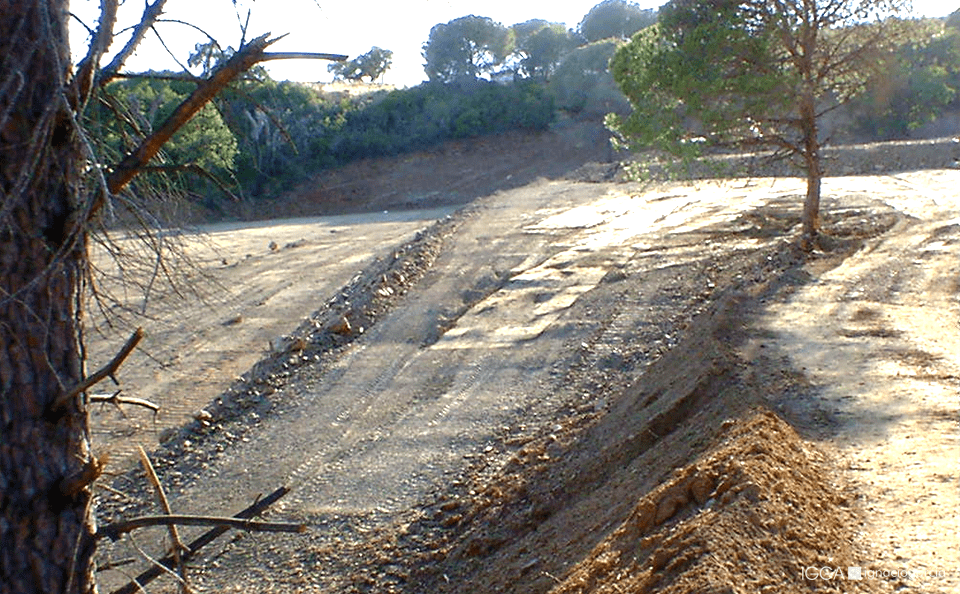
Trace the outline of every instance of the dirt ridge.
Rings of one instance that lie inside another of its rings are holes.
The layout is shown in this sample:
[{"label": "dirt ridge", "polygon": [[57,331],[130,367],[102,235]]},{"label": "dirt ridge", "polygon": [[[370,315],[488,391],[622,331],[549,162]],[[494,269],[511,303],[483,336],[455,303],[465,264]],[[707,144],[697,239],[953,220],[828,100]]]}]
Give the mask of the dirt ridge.
[{"label": "dirt ridge", "polygon": [[[752,591],[763,593],[807,591],[810,585],[804,570],[809,567],[849,567],[859,558],[849,548],[851,515],[845,495],[821,478],[829,465],[820,451],[812,450],[788,424],[769,410],[760,410],[744,418],[724,422],[719,442],[693,463],[675,471],[670,478],[642,497],[627,518],[550,592],[556,594],[611,591],[650,592],[707,592],[719,594]],[[831,550],[829,558],[817,550]]]}]

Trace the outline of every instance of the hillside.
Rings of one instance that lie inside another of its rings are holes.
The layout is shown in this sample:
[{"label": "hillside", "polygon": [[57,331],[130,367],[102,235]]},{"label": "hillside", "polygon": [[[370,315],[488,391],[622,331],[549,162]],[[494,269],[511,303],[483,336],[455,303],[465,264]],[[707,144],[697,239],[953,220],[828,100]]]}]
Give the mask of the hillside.
[{"label": "hillside", "polygon": [[[266,355],[234,382],[224,376],[219,392],[193,402],[204,413],[178,431],[168,431],[154,457],[175,509],[204,513],[233,512],[284,483],[294,489],[267,516],[304,521],[307,536],[243,536],[210,547],[191,575],[194,590],[413,592],[954,592],[960,587],[958,569],[958,312],[960,225],[950,143],[858,147],[839,153],[824,193],[825,250],[806,255],[794,249],[802,182],[788,177],[639,184],[614,181],[617,168],[595,161],[604,149],[573,124],[542,136],[456,144],[422,155],[368,162],[320,177],[277,204],[273,214],[313,215],[368,210],[371,215],[258,225],[241,246],[225,228],[214,238],[225,258],[208,257],[220,287],[233,288],[229,311],[214,305],[175,336],[199,341],[211,355],[201,366],[212,377],[218,349]],[[290,287],[274,327],[287,337],[262,352],[263,323],[274,302],[247,292],[252,282]],[[117,493],[105,493],[104,521],[145,508]],[[383,237],[372,231],[398,208],[406,209],[402,226]],[[146,492],[137,475],[127,475],[112,485],[121,493]],[[359,256],[328,285],[317,281],[347,258],[351,245]],[[190,312],[171,300],[157,318],[180,321]],[[133,571],[104,573],[107,592]],[[105,552],[113,559],[131,555],[123,541]],[[184,369],[178,387],[190,393],[191,370]],[[581,152],[554,152],[581,137]],[[848,581],[847,567],[861,567],[862,580]]]}]

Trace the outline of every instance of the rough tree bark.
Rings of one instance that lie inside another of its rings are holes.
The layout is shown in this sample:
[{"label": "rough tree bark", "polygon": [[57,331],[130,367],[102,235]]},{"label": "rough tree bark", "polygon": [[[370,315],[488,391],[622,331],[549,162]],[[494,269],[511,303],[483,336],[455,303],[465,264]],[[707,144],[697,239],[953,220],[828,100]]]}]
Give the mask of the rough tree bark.
[{"label": "rough tree bark", "polygon": [[800,100],[800,112],[803,134],[803,142],[800,153],[804,160],[804,164],[807,180],[807,190],[802,211],[801,247],[806,250],[811,250],[816,247],[820,224],[819,216],[822,180],[823,176],[819,135],[817,120],[815,100],[813,93],[805,93]]},{"label": "rough tree bark", "polygon": [[802,23],[796,35],[796,43],[792,44],[793,49],[791,53],[795,68],[803,81],[798,98],[799,128],[802,134],[798,153],[803,160],[807,179],[807,190],[802,210],[800,244],[802,249],[809,251],[817,246],[821,220],[819,215],[823,174],[819,133],[818,97],[823,93],[820,82],[821,74],[816,63],[817,56],[821,53],[820,42],[820,24],[815,16],[817,11],[815,5],[811,5],[803,13]]},{"label": "rough tree bark", "polygon": [[78,218],[82,153],[71,105],[77,102],[69,86],[71,61],[67,36],[67,2],[63,0],[0,0],[0,592],[93,592],[93,535],[95,529],[89,484],[99,472],[99,462],[91,455],[86,411],[79,397],[53,411],[57,397],[80,383],[83,373],[79,339],[81,310],[78,298],[86,251],[86,239]]},{"label": "rough tree bark", "polygon": [[[93,188],[83,188],[84,167],[96,173],[98,165],[88,162],[78,116],[93,89],[110,78],[96,76],[97,66],[109,46],[116,18],[117,0],[101,0],[101,18],[85,57],[73,75],[68,38],[68,0],[0,0],[0,593],[86,593],[95,591],[93,558],[97,533],[93,512],[91,485],[101,473],[103,462],[91,453],[86,390],[96,378],[84,378],[81,295],[87,267],[87,224],[107,198],[105,192],[117,193],[145,166],[162,144],[235,77],[257,62],[291,57],[342,60],[347,56],[324,54],[268,54],[263,51],[274,41],[262,36],[244,45],[193,92],[164,125]],[[166,0],[156,0],[146,6],[141,30],[154,23]],[[118,69],[132,48],[127,45],[109,67]]]}]

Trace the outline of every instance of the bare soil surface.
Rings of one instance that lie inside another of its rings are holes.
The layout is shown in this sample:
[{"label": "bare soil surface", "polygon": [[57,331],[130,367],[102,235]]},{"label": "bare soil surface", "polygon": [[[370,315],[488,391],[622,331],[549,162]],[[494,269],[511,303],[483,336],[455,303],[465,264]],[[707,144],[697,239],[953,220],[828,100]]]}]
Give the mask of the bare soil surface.
[{"label": "bare soil surface", "polygon": [[[536,173],[550,154],[589,132],[570,123],[547,136],[506,138],[423,155],[418,176],[414,157],[377,162],[351,175],[366,186],[349,208],[379,213],[336,224],[331,219],[266,224],[216,236],[218,254],[197,257],[223,287],[239,287],[219,304],[203,310],[161,299],[158,318],[175,327],[161,337],[153,352],[179,349],[178,373],[159,393],[181,390],[167,405],[200,414],[186,425],[172,416],[150,431],[169,430],[153,456],[174,508],[195,513],[235,513],[259,495],[288,484],[294,490],[266,515],[306,523],[306,535],[235,534],[204,551],[189,574],[192,591],[278,591],[279,592],[953,592],[960,590],[959,174],[950,165],[949,143],[933,169],[909,170],[910,148],[880,147],[898,156],[895,171],[880,172],[857,150],[838,172],[869,170],[872,175],[832,177],[824,185],[824,249],[807,255],[794,248],[803,183],[793,177],[640,184],[600,181],[615,177],[616,167],[597,162],[603,147],[591,141],[558,156],[550,171]],[[141,473],[127,472],[103,492],[102,522],[152,510]],[[163,533],[142,534],[104,549],[104,562],[139,556],[133,544],[161,555]],[[462,194],[422,189],[487,170]],[[139,570],[127,564],[101,574],[104,591],[109,591]],[[126,447],[118,424],[100,434],[120,453]],[[432,209],[470,201],[448,217],[448,210],[396,212],[393,208],[430,206]],[[528,152],[513,153],[514,174],[502,156],[508,139]],[[332,228],[350,228],[343,244],[328,240]],[[151,585],[149,591],[176,591],[171,578]]]},{"label": "bare soil surface", "polygon": [[[187,231],[172,238],[167,254],[178,266],[176,287],[157,279],[149,291],[139,288],[148,285],[153,269],[128,270],[119,278],[114,262],[97,252],[111,272],[105,291],[134,297],[125,309],[114,307],[104,316],[96,305],[90,306],[95,315],[89,356],[92,366],[108,361],[136,326],[143,326],[147,336],[125,365],[121,377],[123,394],[146,399],[162,407],[158,416],[145,409],[98,406],[93,417],[94,438],[115,460],[124,461],[135,453],[137,444],[152,450],[172,429],[186,424],[254,365],[277,349],[278,339],[296,329],[304,316],[335,295],[349,281],[402,244],[413,239],[417,231],[453,211],[448,209],[384,212],[342,216],[287,218],[267,222],[207,225],[200,234]],[[118,244],[129,252],[140,240],[118,238]]]}]

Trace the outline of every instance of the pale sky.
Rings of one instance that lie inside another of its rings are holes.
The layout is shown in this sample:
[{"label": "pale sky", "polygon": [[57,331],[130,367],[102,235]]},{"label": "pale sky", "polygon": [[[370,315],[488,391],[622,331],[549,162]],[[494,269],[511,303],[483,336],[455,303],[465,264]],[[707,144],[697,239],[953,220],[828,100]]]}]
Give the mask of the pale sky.
[{"label": "pale sky", "polygon": [[[490,18],[507,26],[535,18],[564,23],[570,28],[574,28],[599,0],[489,0],[482,2],[459,0],[411,0],[391,2],[358,0],[331,2],[324,0],[238,0],[236,10],[231,0],[168,0],[164,18],[191,23],[215,36],[223,46],[237,46],[241,37],[237,11],[246,18],[247,10],[251,11],[248,39],[270,31],[275,36],[290,34],[272,46],[271,51],[301,51],[348,54],[352,59],[376,46],[394,51],[392,66],[383,82],[400,86],[413,86],[425,79],[421,49],[434,25],[472,14]],[[279,80],[330,81],[326,61],[293,60],[270,62],[265,65],[272,77]],[[169,48],[185,63],[195,44],[207,40],[203,34],[183,23],[159,23],[157,28]],[[137,55],[127,63],[128,70],[179,69],[152,33],[143,43]],[[937,0],[914,0],[915,13],[930,16],[945,16],[960,7],[960,3]],[[91,27],[98,13],[99,0],[72,0],[71,9]],[[143,0],[126,0],[121,8],[119,29],[136,22],[144,5]],[[74,26],[72,43],[76,52],[85,47],[85,29]],[[658,7],[664,0],[640,0],[637,4],[644,8]],[[120,36],[111,49],[115,53],[127,38]]]}]

